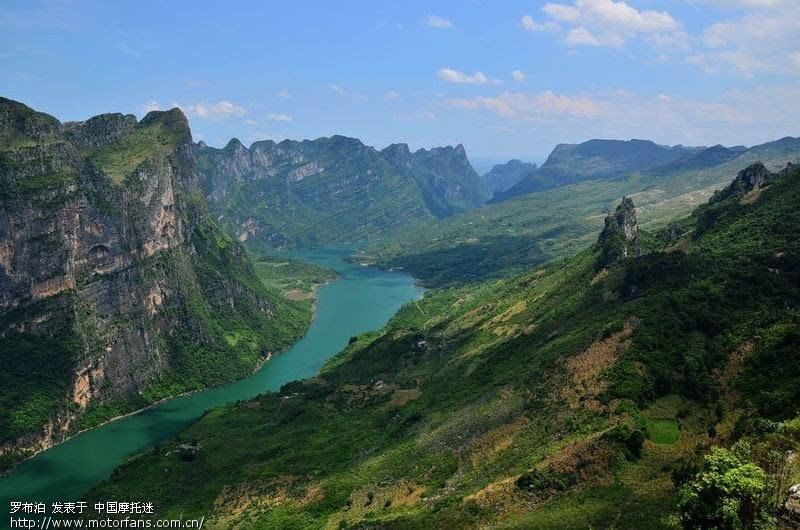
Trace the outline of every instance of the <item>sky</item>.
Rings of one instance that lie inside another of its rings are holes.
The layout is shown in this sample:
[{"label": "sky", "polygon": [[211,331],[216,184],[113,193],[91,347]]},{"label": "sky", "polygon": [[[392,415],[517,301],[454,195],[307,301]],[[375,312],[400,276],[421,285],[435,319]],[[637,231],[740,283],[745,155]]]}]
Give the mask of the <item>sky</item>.
[{"label": "sky", "polygon": [[557,143],[574,143],[593,138],[643,138],[670,145],[752,145],[789,135],[800,137],[800,0],[564,0],[549,2],[510,0],[357,0],[288,2],[70,1],[3,0],[0,6],[0,94],[65,120],[80,120],[105,112],[133,113],[141,118],[149,111],[179,106],[189,116],[194,138],[219,147],[235,136],[247,145],[261,139],[303,139],[342,133],[379,148],[402,141],[414,148],[463,143],[472,158],[543,160]]}]

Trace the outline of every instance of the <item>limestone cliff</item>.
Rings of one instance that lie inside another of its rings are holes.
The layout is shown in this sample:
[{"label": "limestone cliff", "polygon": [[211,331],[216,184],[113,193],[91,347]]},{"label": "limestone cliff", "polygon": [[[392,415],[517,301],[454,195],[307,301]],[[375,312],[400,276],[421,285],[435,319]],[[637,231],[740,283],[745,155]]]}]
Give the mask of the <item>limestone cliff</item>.
[{"label": "limestone cliff", "polygon": [[194,149],[207,198],[216,219],[240,240],[277,247],[292,246],[311,246],[363,240],[415,221],[446,216],[481,204],[487,196],[479,177],[469,163],[463,146],[423,149],[411,153],[406,144],[394,144],[380,152],[353,138],[334,136],[310,141],[255,142],[249,149],[233,138],[223,149],[212,148],[201,142]]},{"label": "limestone cliff", "polygon": [[598,246],[602,252],[596,266],[602,267],[620,259],[637,256],[641,253],[638,235],[638,226],[636,218],[635,207],[630,197],[623,197],[622,201],[615,211],[606,216],[605,225],[598,239]]},{"label": "limestone cliff", "polygon": [[224,235],[209,218],[194,161],[191,135],[186,118],[179,110],[152,112],[139,122],[131,115],[107,114],[81,122],[63,123],[11,100],[0,98],[0,362],[0,443],[7,462],[21,451],[42,448],[57,442],[76,430],[173,394],[230,380],[252,371],[262,354],[285,346],[297,331],[285,329],[276,314],[281,310],[259,284],[241,247]]}]

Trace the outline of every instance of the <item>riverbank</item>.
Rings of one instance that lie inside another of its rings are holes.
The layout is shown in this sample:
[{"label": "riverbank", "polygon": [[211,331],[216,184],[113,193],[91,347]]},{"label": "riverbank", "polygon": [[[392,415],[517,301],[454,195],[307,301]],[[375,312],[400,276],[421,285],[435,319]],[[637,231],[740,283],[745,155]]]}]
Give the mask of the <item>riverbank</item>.
[{"label": "riverbank", "polygon": [[[258,277],[266,287],[281,290],[285,299],[298,303],[310,301],[310,315],[302,333],[290,344],[277,352],[269,352],[258,359],[253,369],[246,377],[251,376],[260,370],[275,355],[279,355],[288,351],[305,335],[313,324],[317,314],[317,293],[319,289],[339,279],[339,274],[331,270],[294,259],[282,260],[282,264],[293,265],[282,270],[282,274],[271,276],[262,270]],[[7,468],[0,471],[0,478],[7,476],[19,465],[43,452],[66,442],[71,439],[84,433],[143,412],[158,406],[169,400],[190,395],[235,382],[235,380],[218,385],[203,387],[165,396],[143,407],[139,407],[124,413],[115,415],[95,424],[70,433],[68,426],[64,429],[67,433],[64,437],[55,442],[45,434],[31,437],[30,445],[23,447],[10,447],[0,452],[0,456],[15,454],[22,456]],[[288,289],[288,285],[301,284],[306,297],[298,300],[293,300],[286,295],[297,289]],[[77,416],[73,413],[66,421],[66,425],[77,420]],[[262,257],[255,264],[264,264],[270,257]]]},{"label": "riverbank", "polygon": [[248,377],[230,384],[188,393],[152,404],[146,408],[123,415],[73,437],[20,463],[14,471],[0,480],[0,502],[8,507],[8,500],[66,501],[78,498],[92,487],[108,477],[117,466],[132,455],[160,443],[190,424],[208,410],[277,390],[285,383],[314,376],[324,362],[346,346],[349,338],[380,327],[405,303],[418,297],[421,293],[411,276],[365,268],[343,261],[343,250],[322,250],[308,253],[308,259],[314,264],[336,270],[340,279],[318,287],[312,322],[306,334],[289,349],[273,355]]}]

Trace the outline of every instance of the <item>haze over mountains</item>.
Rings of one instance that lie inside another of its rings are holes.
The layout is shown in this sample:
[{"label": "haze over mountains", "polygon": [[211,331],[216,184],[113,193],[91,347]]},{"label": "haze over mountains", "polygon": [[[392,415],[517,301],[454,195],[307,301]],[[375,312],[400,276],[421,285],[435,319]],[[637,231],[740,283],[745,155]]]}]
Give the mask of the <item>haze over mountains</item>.
[{"label": "haze over mountains", "polygon": [[[595,141],[555,149],[549,174],[562,176],[548,182],[548,189],[526,193],[503,200],[497,198],[486,206],[434,222],[423,223],[370,242],[362,252],[361,260],[389,267],[403,267],[430,286],[440,286],[523,270],[557,257],[569,256],[591,244],[603,221],[600,213],[614,207],[623,195],[633,196],[640,211],[640,218],[646,226],[656,226],[691,211],[724,185],[743,168],[755,162],[762,162],[773,171],[800,160],[800,139],[787,137],[750,148],[662,148],[651,142]],[[539,173],[546,168],[544,164],[505,194],[521,189],[529,183],[541,184]],[[665,164],[652,166],[654,156],[659,162],[674,156],[681,152],[681,157]],[[637,168],[641,163],[650,168],[620,173],[618,167]],[[612,146],[609,152],[597,149],[601,146]],[[560,169],[574,167],[576,171]]]},{"label": "haze over mountains", "polygon": [[526,176],[513,186],[496,194],[491,202],[498,202],[530,193],[541,191],[588,180],[620,178],[635,172],[642,172],[655,175],[711,168],[740,157],[744,160],[755,160],[774,151],[799,149],[800,139],[787,137],[783,139],[748,148],[739,146],[729,148],[719,145],[711,147],[662,146],[648,140],[591,140],[578,144],[560,144],[556,146],[543,165],[538,169],[529,171]]},{"label": "haze over mountains", "polygon": [[505,163],[494,165],[491,170],[482,177],[485,184],[489,190],[494,194],[505,191],[511,188],[537,169],[537,165],[533,163],[523,162],[517,159],[513,159]]}]

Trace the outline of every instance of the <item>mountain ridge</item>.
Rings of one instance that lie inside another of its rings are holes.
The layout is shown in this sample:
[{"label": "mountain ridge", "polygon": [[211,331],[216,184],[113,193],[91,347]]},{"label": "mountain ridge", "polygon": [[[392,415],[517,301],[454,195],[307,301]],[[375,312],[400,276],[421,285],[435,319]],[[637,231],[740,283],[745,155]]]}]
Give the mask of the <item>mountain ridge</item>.
[{"label": "mountain ridge", "polygon": [[668,163],[695,152],[701,148],[681,146],[661,146],[649,140],[638,140],[591,139],[578,144],[558,144],[540,167],[514,186],[493,198],[491,202],[501,202],[522,195],[587,180],[599,178],[615,178],[630,172]]},{"label": "mountain ridge", "polygon": [[[282,349],[303,332],[303,311],[262,287],[242,247],[226,236],[209,217],[194,164],[188,120],[179,109],[149,112],[140,122],[133,115],[103,114],[84,121],[64,123],[12,100],[0,98],[0,322],[0,354],[6,367],[1,373],[0,458],[3,468],[32,451],[43,449],[82,429],[142,407],[167,396],[228,381],[249,374],[268,352]],[[227,341],[236,336],[236,350]]]},{"label": "mountain ridge", "polygon": [[393,144],[380,151],[354,138],[336,135],[310,140],[258,141],[247,148],[237,140],[231,140],[222,150],[196,144],[194,148],[207,196],[213,210],[224,226],[239,239],[275,247],[310,246],[356,241],[389,231],[400,225],[421,219],[447,216],[481,205],[487,196],[477,175],[470,165],[463,145],[418,150],[412,153],[406,144]]},{"label": "mountain ridge", "polygon": [[[158,449],[131,460],[87,496],[88,501],[111,496],[153,498],[167,515],[206,515],[211,524],[263,526],[421,528],[564,528],[613,526],[623,528],[663,527],[669,519],[692,515],[681,511],[690,499],[695,477],[702,484],[705,459],[740,441],[741,454],[779,499],[764,506],[770,516],[781,516],[787,473],[795,477],[798,470],[770,467],[770,457],[800,443],[796,380],[800,362],[791,352],[800,328],[795,309],[800,303],[800,220],[796,206],[800,193],[800,171],[792,166],[776,174],[748,166],[716,197],[672,225],[641,232],[633,219],[634,205],[628,198],[610,218],[611,236],[569,258],[521,274],[428,292],[423,299],[404,308],[382,331],[357,337],[313,379],[286,384],[279,392],[212,413]],[[618,249],[617,229],[628,245],[638,240],[643,252],[617,252],[598,267],[608,245]],[[169,477],[167,486],[151,479],[160,472]]]}]

